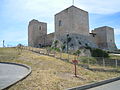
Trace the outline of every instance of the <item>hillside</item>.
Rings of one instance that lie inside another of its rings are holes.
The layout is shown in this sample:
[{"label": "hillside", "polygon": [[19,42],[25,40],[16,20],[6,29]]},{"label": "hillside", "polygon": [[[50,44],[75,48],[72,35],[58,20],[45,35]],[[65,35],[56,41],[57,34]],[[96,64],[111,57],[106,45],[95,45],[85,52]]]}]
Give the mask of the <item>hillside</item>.
[{"label": "hillside", "polygon": [[32,51],[23,50],[21,51],[14,48],[0,48],[0,61],[9,62],[13,62],[25,64],[30,65],[32,69],[32,73],[25,79],[19,82],[15,85],[9,88],[9,90],[61,90],[66,89],[68,88],[77,86],[90,83],[92,82],[96,82],[102,80],[118,76],[120,75],[118,73],[102,72],[95,72],[85,69],[81,67],[77,67],[77,71],[78,77],[74,77],[74,68],[73,64],[68,63],[55,58],[31,52]]}]

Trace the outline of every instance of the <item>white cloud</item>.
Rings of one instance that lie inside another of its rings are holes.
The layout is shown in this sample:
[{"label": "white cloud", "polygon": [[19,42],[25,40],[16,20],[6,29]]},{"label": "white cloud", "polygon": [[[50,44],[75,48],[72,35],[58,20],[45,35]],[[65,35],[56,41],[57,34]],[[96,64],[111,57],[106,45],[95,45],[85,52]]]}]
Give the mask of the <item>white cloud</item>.
[{"label": "white cloud", "polygon": [[80,6],[81,8],[86,10],[92,13],[103,14],[109,14],[113,13],[120,12],[120,7],[119,9],[120,3],[120,1],[118,0],[76,0],[76,4],[79,8]]},{"label": "white cloud", "polygon": [[[8,20],[15,21],[14,23],[19,22],[29,22],[29,20],[33,19],[33,18],[43,22],[47,22],[48,24],[48,33],[54,31],[54,15],[60,11],[72,5],[72,0],[4,0],[4,5],[2,5],[3,10],[1,14],[1,16],[5,17],[7,21]],[[102,14],[109,14],[113,13],[120,12],[120,7],[119,9],[120,4],[120,0],[88,0],[75,0],[75,6],[76,6],[91,13]],[[4,34],[4,38],[6,37],[7,40],[15,40],[22,41],[19,38],[26,40],[27,36],[27,32],[25,32],[25,30],[24,28],[24,31],[22,32],[21,32],[18,30],[10,35],[11,34]],[[26,34],[26,37],[24,38],[22,38],[22,35],[16,35],[20,33],[23,34],[23,32]],[[120,29],[115,29],[115,34],[120,34]],[[27,27],[27,23],[26,26],[26,28]]]},{"label": "white cloud", "polygon": [[54,16],[54,14],[58,12],[61,8],[61,10],[70,5],[68,0],[64,1],[66,0],[16,0],[18,1],[14,0],[6,0],[4,7],[5,8],[4,13],[5,15],[5,12],[7,16],[13,19],[20,20],[24,20],[29,19],[34,17],[35,18],[44,18],[42,17],[46,18]]},{"label": "white cloud", "polygon": [[[38,18],[43,20],[43,18],[50,18],[60,11],[69,6],[72,5],[72,0],[16,0],[18,1],[14,0],[5,0],[5,4],[3,8],[4,8],[4,15],[5,13],[7,17],[10,18],[17,20],[22,21],[28,20],[32,18]],[[103,0],[105,1],[99,0],[75,0],[75,5],[82,9],[89,11],[87,12],[102,14],[106,14],[120,12],[120,8],[118,8],[120,5],[120,1],[118,0]]]},{"label": "white cloud", "polygon": [[115,35],[120,35],[120,28],[115,28],[114,31]]}]

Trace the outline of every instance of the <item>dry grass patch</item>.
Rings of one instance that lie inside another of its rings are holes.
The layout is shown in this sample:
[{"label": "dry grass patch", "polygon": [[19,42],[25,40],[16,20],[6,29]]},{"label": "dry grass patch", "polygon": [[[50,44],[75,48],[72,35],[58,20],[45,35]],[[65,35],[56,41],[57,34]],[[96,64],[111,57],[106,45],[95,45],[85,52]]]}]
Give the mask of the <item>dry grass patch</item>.
[{"label": "dry grass patch", "polygon": [[90,83],[93,82],[97,82],[97,81],[106,79],[118,76],[120,75],[117,73],[99,72],[93,72],[83,68],[77,66],[77,72],[78,78],[74,77],[74,65],[60,60],[55,58],[38,54],[29,51],[23,50],[19,56],[18,54],[18,57],[12,60],[11,59],[3,60],[0,61],[4,61],[15,62],[19,63],[26,64],[32,67],[32,71],[31,75],[26,78],[10,88],[8,89],[11,90],[62,90],[68,88],[77,86]]}]

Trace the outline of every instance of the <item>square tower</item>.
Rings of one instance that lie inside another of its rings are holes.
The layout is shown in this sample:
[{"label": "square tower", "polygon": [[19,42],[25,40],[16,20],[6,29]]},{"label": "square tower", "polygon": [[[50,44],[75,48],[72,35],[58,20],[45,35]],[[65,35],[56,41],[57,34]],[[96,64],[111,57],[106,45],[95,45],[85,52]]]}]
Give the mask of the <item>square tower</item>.
[{"label": "square tower", "polygon": [[104,27],[95,28],[92,32],[96,34],[94,38],[95,41],[99,48],[103,49],[112,50],[116,50],[117,48],[115,44],[114,33],[114,29],[110,27],[106,26],[102,26]]},{"label": "square tower", "polygon": [[48,23],[40,22],[37,20],[34,19],[29,22],[28,31],[28,46],[37,47],[41,47],[46,45],[47,29],[47,24]]},{"label": "square tower", "polygon": [[55,15],[55,39],[59,39],[57,38],[64,36],[62,35],[71,34],[80,34],[85,36],[89,36],[89,25],[88,12],[80,9],[74,6],[71,6],[66,9],[60,12]]}]

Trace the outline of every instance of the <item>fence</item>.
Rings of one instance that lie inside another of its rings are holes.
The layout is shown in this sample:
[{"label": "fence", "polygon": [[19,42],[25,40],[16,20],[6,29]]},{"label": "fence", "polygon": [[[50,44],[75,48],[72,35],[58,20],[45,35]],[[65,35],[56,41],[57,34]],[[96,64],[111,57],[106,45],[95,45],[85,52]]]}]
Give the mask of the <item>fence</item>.
[{"label": "fence", "polygon": [[116,67],[120,66],[120,60],[114,59],[102,58],[100,58],[96,57],[96,64],[104,66],[110,66],[118,68]]},{"label": "fence", "polygon": [[93,57],[95,58],[91,57],[87,57],[79,56],[79,57],[74,55],[61,52],[56,52],[58,51],[51,50],[44,48],[43,49],[39,48],[27,47],[28,46],[24,47],[26,46],[23,47],[19,47],[22,49],[29,50],[37,53],[46,55],[54,57],[58,59],[60,59],[70,63],[72,63],[72,60],[76,59],[79,60],[78,66],[79,65],[83,66],[87,68],[89,66],[86,66],[91,64],[92,65],[96,65],[105,66],[103,67],[109,66],[116,67],[116,68],[120,66],[120,60],[114,59],[105,58],[101,57]]}]

